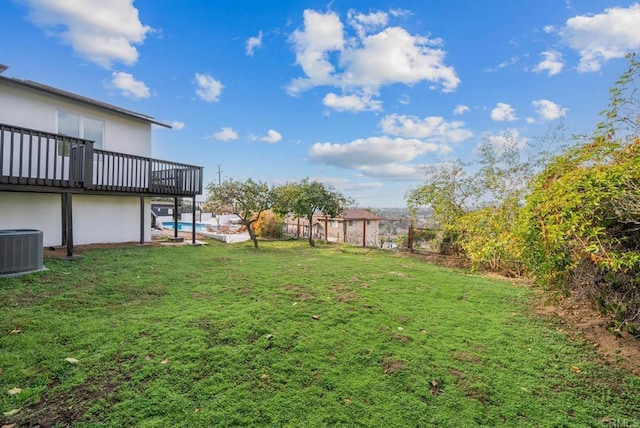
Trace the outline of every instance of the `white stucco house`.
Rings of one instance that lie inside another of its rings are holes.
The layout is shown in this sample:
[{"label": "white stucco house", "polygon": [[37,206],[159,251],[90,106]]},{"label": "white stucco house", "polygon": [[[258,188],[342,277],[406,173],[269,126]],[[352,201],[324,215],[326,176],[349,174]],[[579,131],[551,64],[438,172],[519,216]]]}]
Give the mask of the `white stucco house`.
[{"label": "white stucco house", "polygon": [[[0,229],[35,229],[43,231],[43,246],[67,246],[69,253],[78,244],[147,241],[151,239],[150,201],[152,196],[193,197],[202,193],[203,168],[170,161],[152,159],[152,126],[171,127],[148,116],[38,83],[0,75]],[[7,66],[0,66],[0,73],[6,70]]]}]

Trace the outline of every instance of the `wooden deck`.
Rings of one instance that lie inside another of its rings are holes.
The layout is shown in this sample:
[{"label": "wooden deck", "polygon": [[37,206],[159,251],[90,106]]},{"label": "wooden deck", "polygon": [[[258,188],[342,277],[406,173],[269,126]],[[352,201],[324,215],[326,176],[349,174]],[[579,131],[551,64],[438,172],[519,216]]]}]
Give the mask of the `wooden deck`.
[{"label": "wooden deck", "polygon": [[94,149],[92,141],[3,124],[0,124],[0,190],[19,191],[52,192],[129,194],[137,195],[187,197],[202,194],[203,186],[203,171],[202,167],[98,149]]}]

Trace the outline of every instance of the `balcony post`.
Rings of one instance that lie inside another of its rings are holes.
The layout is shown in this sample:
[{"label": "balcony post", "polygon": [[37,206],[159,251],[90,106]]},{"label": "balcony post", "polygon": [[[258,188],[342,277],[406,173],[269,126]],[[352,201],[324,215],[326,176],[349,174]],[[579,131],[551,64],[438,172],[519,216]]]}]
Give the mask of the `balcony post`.
[{"label": "balcony post", "polygon": [[148,166],[147,183],[147,187],[149,191],[149,192],[153,193],[154,191],[153,186],[154,188],[153,177],[153,160],[148,158],[147,162]]},{"label": "balcony post", "polygon": [[83,166],[83,186],[88,189],[93,187],[93,152],[94,154],[93,145],[94,143],[91,141],[85,143],[84,147]]},{"label": "balcony post", "polygon": [[67,228],[66,223],[67,225],[66,204],[66,193],[61,193],[61,235],[62,239],[61,240],[61,246],[66,246],[67,242]]},{"label": "balcony post", "polygon": [[176,196],[174,199],[174,239],[177,240],[178,238],[178,228],[179,210],[178,199]]},{"label": "balcony post", "polygon": [[140,240],[139,242],[141,245],[144,244],[145,226],[145,197],[141,195],[140,200]]},{"label": "balcony post", "polygon": [[192,204],[192,245],[196,245],[196,197],[194,194]]},{"label": "balcony post", "polygon": [[64,195],[64,212],[66,227],[66,258],[73,258],[73,220],[72,193],[67,191]]}]

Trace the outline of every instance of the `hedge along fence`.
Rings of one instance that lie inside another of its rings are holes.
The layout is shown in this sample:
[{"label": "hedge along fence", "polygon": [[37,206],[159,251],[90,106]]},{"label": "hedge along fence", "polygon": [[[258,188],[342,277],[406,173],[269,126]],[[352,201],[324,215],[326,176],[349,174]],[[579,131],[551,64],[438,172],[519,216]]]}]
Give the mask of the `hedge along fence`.
[{"label": "hedge along fence", "polygon": [[528,269],[541,283],[593,299],[602,312],[613,315],[612,329],[617,331],[626,330],[636,336],[640,331],[640,213],[638,209],[640,177],[640,139],[635,136],[620,140],[600,135],[591,143],[571,150],[551,161],[545,170],[537,179],[523,211],[521,230],[523,241],[523,256]]}]

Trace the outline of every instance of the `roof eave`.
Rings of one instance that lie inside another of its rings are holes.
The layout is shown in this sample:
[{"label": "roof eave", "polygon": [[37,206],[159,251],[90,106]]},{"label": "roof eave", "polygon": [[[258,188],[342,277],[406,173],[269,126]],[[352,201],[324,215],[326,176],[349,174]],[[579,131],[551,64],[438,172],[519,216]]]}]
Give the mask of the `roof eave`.
[{"label": "roof eave", "polygon": [[86,104],[121,115],[143,121],[155,125],[170,129],[172,129],[171,125],[159,121],[149,116],[119,107],[93,99],[76,94],[29,80],[25,80],[0,76],[0,80],[24,87],[64,98],[74,101]]}]

